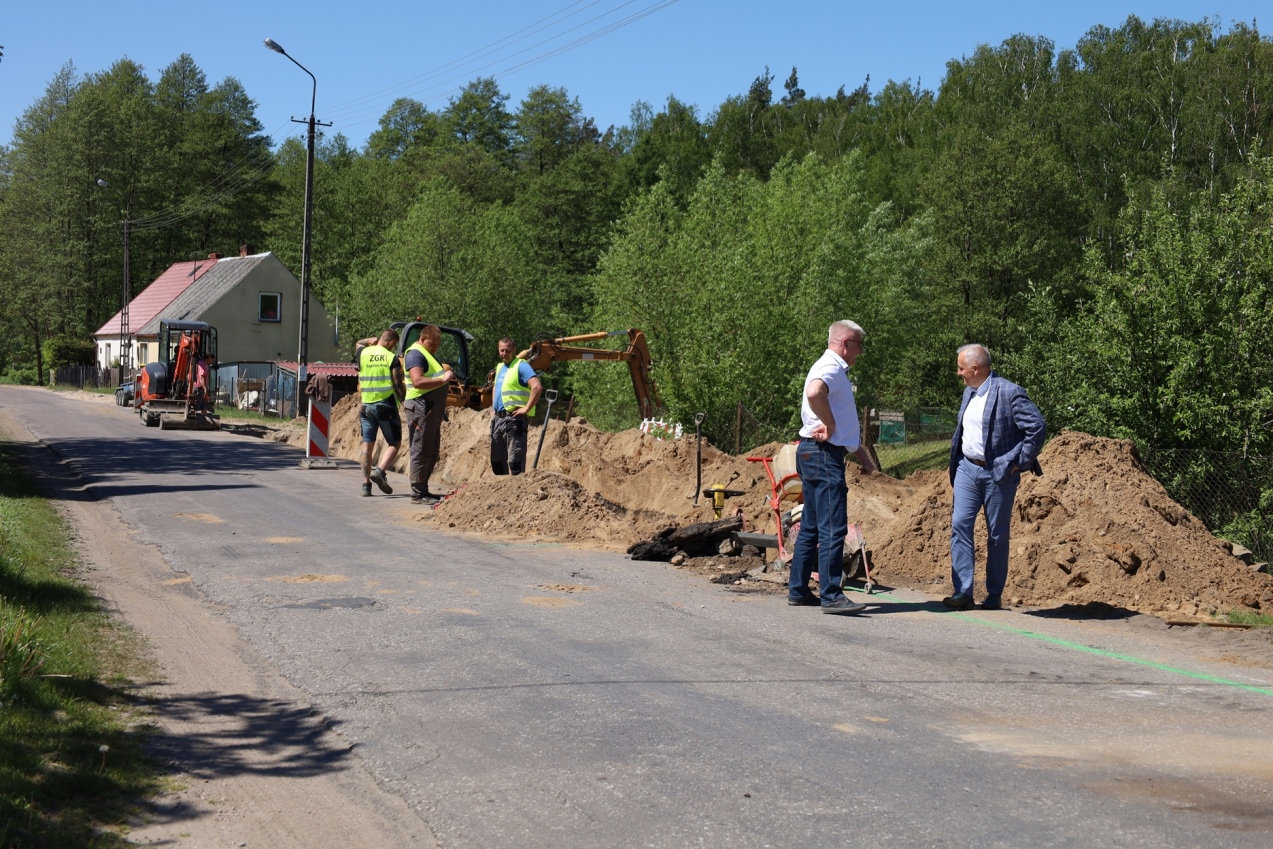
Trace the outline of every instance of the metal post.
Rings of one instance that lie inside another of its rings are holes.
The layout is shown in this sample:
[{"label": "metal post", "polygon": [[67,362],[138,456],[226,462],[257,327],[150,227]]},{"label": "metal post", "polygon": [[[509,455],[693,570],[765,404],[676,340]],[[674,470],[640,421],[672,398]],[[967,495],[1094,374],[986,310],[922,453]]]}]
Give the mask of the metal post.
[{"label": "metal post", "polygon": [[298,362],[301,370],[297,380],[303,380],[303,373],[308,361],[309,298],[311,289],[312,210],[313,198],[313,179],[315,148],[315,117],[312,111],[308,121],[307,155],[306,168],[303,225],[302,263],[299,342]]},{"label": "metal post", "polygon": [[547,402],[547,406],[535,457],[532,468],[537,470],[537,466],[545,436],[547,427],[550,420],[551,410],[552,405],[558,396],[557,389],[549,389],[545,391],[544,396]]},{"label": "metal post", "polygon": [[311,112],[307,121],[294,121],[307,124],[307,150],[303,223],[301,286],[299,313],[298,366],[297,377],[296,410],[300,410],[307,376],[309,307],[311,285],[312,223],[313,185],[316,127],[319,123],[315,119],[316,96],[316,77],[272,39],[268,38],[263,42],[267,48],[285,56],[312,78]]},{"label": "metal post", "polygon": [[[131,298],[130,273],[130,239],[131,205],[132,197],[130,193],[126,198],[124,219],[122,223],[123,231],[123,271],[121,293],[119,362],[120,366],[118,383],[123,383],[131,361],[130,344],[129,310]],[[109,190],[110,184],[104,178],[98,178],[95,182],[98,187]],[[108,372],[110,367],[108,362],[104,364]]]},{"label": "metal post", "polygon": [[120,363],[120,382],[125,381],[125,375],[129,373],[131,357],[129,308],[131,299],[130,272],[130,225],[131,197],[126,207],[127,211],[123,224],[123,268],[121,320]]},{"label": "metal post", "polygon": [[698,506],[701,489],[701,425],[705,418],[705,412],[697,412],[695,416],[696,444],[696,484],[694,494],[693,505]]}]

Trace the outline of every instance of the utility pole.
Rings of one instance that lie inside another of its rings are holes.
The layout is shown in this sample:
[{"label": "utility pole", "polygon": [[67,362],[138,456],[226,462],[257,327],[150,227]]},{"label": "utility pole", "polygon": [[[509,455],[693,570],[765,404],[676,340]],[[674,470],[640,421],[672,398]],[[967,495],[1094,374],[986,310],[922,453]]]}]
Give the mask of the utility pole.
[{"label": "utility pole", "polygon": [[292,118],[293,122],[307,124],[307,148],[303,224],[301,284],[301,301],[299,309],[300,324],[298,350],[297,401],[296,411],[300,414],[303,389],[307,376],[308,348],[309,301],[311,286],[313,180],[315,149],[316,126],[332,126],[317,121],[315,117],[316,95],[316,79],[312,73],[291,56],[274,39],[268,38],[263,42],[267,48],[286,57],[312,78],[311,111],[308,120]]},{"label": "utility pole", "polygon": [[[125,212],[122,224],[123,240],[123,271],[121,292],[119,361],[120,365],[120,382],[123,382],[125,374],[131,372],[131,337],[129,323],[129,310],[131,299],[130,272],[130,229],[132,196],[130,192],[125,199]],[[96,179],[96,185],[102,188],[110,188],[109,183],[104,179]]]}]

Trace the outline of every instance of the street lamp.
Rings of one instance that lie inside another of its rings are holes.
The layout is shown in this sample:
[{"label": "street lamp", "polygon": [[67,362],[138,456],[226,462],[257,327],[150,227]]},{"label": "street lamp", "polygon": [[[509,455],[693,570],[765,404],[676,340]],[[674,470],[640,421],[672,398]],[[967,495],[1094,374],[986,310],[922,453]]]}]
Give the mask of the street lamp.
[{"label": "street lamp", "polygon": [[307,151],[303,221],[300,320],[298,362],[297,413],[300,414],[300,404],[308,363],[308,347],[309,299],[311,283],[312,211],[316,120],[314,115],[316,100],[316,79],[312,73],[287,53],[282,46],[269,37],[263,43],[269,49],[286,57],[310,76],[313,83],[310,114],[307,122],[292,118],[293,122],[308,123]]},{"label": "street lamp", "polygon": [[[131,353],[129,319],[129,309],[131,297],[130,276],[130,238],[131,192],[126,197],[125,214],[123,222],[123,276],[121,298],[120,325],[120,382],[124,381],[124,376],[130,369]],[[96,185],[102,188],[109,188],[109,183],[104,179],[96,179]]]}]

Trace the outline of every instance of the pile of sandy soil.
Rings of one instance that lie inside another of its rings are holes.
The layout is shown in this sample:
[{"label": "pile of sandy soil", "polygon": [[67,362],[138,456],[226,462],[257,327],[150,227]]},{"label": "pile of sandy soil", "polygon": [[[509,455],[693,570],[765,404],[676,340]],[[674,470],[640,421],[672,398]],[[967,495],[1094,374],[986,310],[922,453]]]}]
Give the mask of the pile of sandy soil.
[{"label": "pile of sandy soil", "polygon": [[[1245,608],[1273,608],[1273,577],[1254,572],[1169,495],[1144,469],[1132,443],[1066,431],[1052,440],[1041,455],[1044,477],[1025,476],[1018,492],[1012,534],[1012,557],[1006,601],[1037,606],[1098,602],[1148,613],[1192,616]],[[457,488],[455,495],[418,517],[423,524],[489,536],[623,549],[669,525],[683,525],[712,518],[710,499],[701,497],[695,507],[695,440],[663,441],[635,430],[606,434],[580,419],[549,424],[538,469],[517,477],[496,477],[489,471],[489,412],[452,409],[442,431],[442,451],[432,488]],[[901,481],[882,475],[864,477],[849,465],[849,519],[863,524],[877,583],[948,592],[951,491],[946,472],[918,472]],[[748,529],[774,532],[774,518],[766,503],[771,487],[762,466],[702,444],[702,485],[722,484],[746,494],[727,501],[727,513],[742,508]],[[357,398],[350,396],[334,408],[330,443],[333,456],[356,458],[360,449]],[[528,463],[534,458],[540,430],[531,428]],[[780,445],[755,448],[752,456],[772,456]],[[978,525],[979,558],[984,557],[984,526]],[[405,473],[405,449],[394,469]],[[303,445],[303,435],[291,435],[288,440]]]},{"label": "pile of sandy soil", "polygon": [[[1214,537],[1198,519],[1170,498],[1163,487],[1144,470],[1133,443],[1064,431],[1047,445],[1040,458],[1044,476],[1024,475],[1016,498],[1011,540],[1012,549],[1006,598],[1032,605],[1099,602],[1149,613],[1194,615],[1273,605],[1273,578],[1255,571],[1231,554],[1228,544]],[[905,483],[913,490],[886,534],[877,541],[876,557],[892,579],[919,585],[935,582],[949,586],[949,541],[952,498],[947,474],[929,472],[912,475]],[[978,562],[985,552],[985,523],[977,525]]]}]

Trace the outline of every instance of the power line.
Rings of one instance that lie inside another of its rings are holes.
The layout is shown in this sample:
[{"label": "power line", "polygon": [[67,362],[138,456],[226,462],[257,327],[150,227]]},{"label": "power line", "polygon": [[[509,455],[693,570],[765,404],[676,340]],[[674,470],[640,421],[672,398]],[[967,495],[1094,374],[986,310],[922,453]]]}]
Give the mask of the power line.
[{"label": "power line", "polygon": [[[391,93],[406,91],[411,93],[455,91],[455,82],[469,79],[475,74],[525,55],[603,20],[640,1],[629,0],[539,40],[520,50],[500,55],[502,51],[550,30],[601,4],[604,0],[578,0],[483,47],[403,82],[337,105],[334,115],[355,123],[370,116],[383,114],[384,107],[370,104]],[[160,229],[215,209],[266,177],[276,164],[275,155],[267,149],[247,156],[230,166],[221,174],[173,205],[130,221],[130,228],[136,231]],[[679,0],[657,0],[619,19],[582,34],[572,40],[501,67],[495,75],[517,73],[621,29],[675,4]],[[430,85],[413,89],[409,87],[457,70],[455,74]],[[492,56],[499,57],[483,64],[464,67],[466,62],[482,60]],[[284,123],[267,137],[272,139],[288,125]]]},{"label": "power line", "polygon": [[[617,6],[540,40],[521,50],[505,54],[494,60],[466,68],[432,85],[411,89],[413,83],[435,77],[458,64],[458,60],[395,86],[384,89],[380,93],[404,91],[409,94],[438,94],[456,90],[454,84],[553,42],[610,16],[640,0],[626,0]],[[678,0],[658,0],[618,20],[602,26],[571,41],[500,68],[495,75],[516,73],[625,27],[678,2]],[[383,106],[370,109],[360,108],[328,112],[329,116],[355,122],[375,114],[383,114]],[[510,40],[510,36],[471,53],[469,57],[484,58],[498,52],[490,48]],[[526,34],[512,41],[511,46],[548,28],[531,25],[518,32]],[[561,18],[561,22],[599,3],[593,2]],[[361,104],[370,98],[359,98],[344,105]],[[540,21],[561,16],[564,9]]]}]

